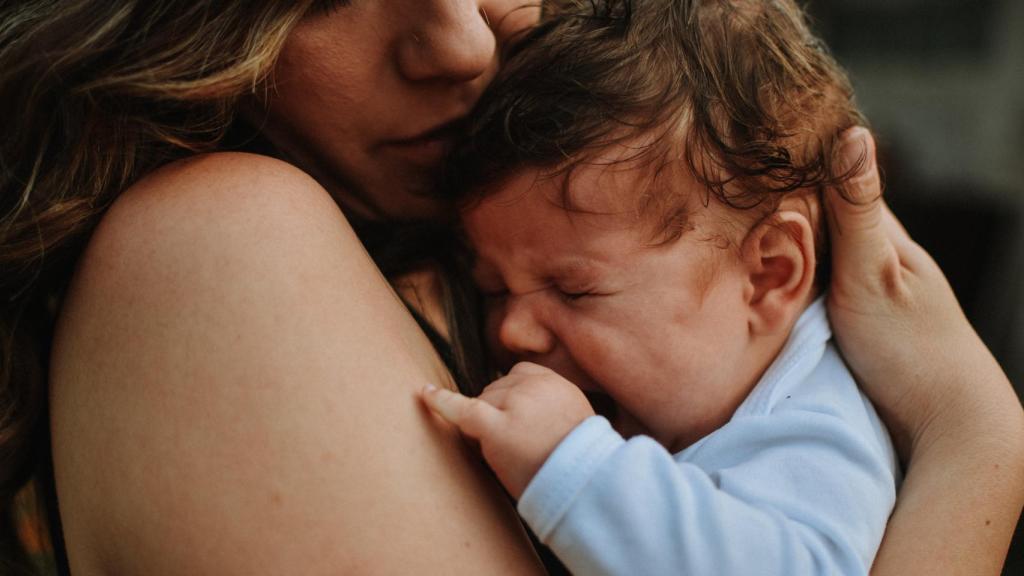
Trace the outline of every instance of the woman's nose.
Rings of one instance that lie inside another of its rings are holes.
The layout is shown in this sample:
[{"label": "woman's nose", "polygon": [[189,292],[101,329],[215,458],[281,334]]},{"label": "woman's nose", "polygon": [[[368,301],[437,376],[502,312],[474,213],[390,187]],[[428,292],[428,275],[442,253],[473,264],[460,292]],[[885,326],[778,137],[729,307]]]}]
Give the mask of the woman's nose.
[{"label": "woman's nose", "polygon": [[528,295],[524,297],[510,297],[506,303],[504,315],[499,326],[498,339],[502,346],[519,359],[527,359],[534,356],[547,354],[553,350],[555,342],[555,337],[541,320]]},{"label": "woman's nose", "polygon": [[475,79],[489,70],[494,60],[496,47],[496,40],[484,14],[480,9],[476,0],[423,0],[415,24],[402,40],[399,55],[399,65],[404,76],[413,81],[440,80],[455,82],[465,82]]}]

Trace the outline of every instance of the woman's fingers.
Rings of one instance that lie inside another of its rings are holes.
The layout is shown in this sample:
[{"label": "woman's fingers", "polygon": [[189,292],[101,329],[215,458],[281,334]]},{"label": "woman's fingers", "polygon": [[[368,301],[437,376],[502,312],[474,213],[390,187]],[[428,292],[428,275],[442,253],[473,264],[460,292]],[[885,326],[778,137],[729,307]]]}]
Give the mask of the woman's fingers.
[{"label": "woman's fingers", "polygon": [[862,127],[853,127],[842,134],[840,173],[858,168],[843,187],[842,191],[835,189],[828,190],[825,199],[826,208],[829,219],[829,230],[832,243],[832,256],[839,271],[851,271],[867,266],[874,270],[878,261],[891,254],[884,216],[884,203],[881,198],[881,184],[875,157],[875,143],[869,131]]},{"label": "woman's fingers", "polygon": [[498,426],[500,420],[503,416],[499,409],[487,402],[478,398],[470,398],[458,393],[432,386],[425,386],[420,394],[426,405],[434,412],[447,421],[459,428],[461,432],[472,438],[479,440],[481,436]]},{"label": "woman's fingers", "polygon": [[842,134],[840,174],[857,168],[842,190],[832,189],[826,195],[825,201],[829,222],[834,273],[851,279],[855,284],[872,277],[880,270],[896,270],[898,265],[915,272],[927,266],[935,267],[931,257],[913,240],[882,198],[881,181],[876,160],[876,147],[870,131],[863,127],[853,127]]}]

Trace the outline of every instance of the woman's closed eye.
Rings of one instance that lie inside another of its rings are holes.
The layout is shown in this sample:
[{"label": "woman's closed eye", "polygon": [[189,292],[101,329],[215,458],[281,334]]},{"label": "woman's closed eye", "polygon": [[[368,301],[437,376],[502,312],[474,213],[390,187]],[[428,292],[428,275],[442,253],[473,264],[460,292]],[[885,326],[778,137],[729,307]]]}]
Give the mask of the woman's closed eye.
[{"label": "woman's closed eye", "polygon": [[347,6],[351,4],[351,0],[318,0],[311,5],[311,13],[318,14],[328,14],[336,10]]}]

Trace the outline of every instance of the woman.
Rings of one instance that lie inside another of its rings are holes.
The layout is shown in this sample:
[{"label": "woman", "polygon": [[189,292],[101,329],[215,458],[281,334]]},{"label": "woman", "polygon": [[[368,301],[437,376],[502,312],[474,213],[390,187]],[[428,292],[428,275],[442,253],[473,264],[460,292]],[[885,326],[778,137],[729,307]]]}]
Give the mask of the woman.
[{"label": "woman", "polygon": [[[457,339],[441,301],[453,286],[431,266],[407,266],[393,281],[426,322],[417,324],[380,274],[352,229],[357,223],[364,238],[388,237],[399,221],[443,218],[446,208],[427,194],[456,121],[468,111],[495,70],[497,48],[538,16],[535,8],[517,9],[522,0],[392,0],[341,2],[106,2],[80,0],[60,3],[28,2],[0,7],[0,101],[13,103],[2,149],[3,375],[0,496],[6,514],[11,495],[34,473],[44,485],[53,477],[68,562],[73,574],[541,573],[540,566],[506,499],[470,450],[420,408],[415,394],[426,382],[451,386],[451,378],[427,338],[431,325]],[[868,165],[855,191],[864,203],[832,202],[836,266],[831,305],[840,344],[909,456],[908,476],[875,569],[879,573],[957,571],[997,574],[1021,501],[1021,413],[1004,376],[964,319],[940,272],[879,205],[877,173]],[[214,151],[237,114],[267,141],[277,157]],[[865,132],[853,132],[850,139],[874,151]]]}]

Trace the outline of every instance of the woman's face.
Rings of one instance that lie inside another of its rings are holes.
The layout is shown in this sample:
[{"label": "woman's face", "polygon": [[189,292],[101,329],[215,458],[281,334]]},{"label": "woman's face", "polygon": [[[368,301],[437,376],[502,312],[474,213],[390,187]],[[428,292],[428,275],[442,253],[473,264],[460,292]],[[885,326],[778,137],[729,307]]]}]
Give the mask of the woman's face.
[{"label": "woman's face", "polygon": [[427,195],[435,181],[443,157],[452,142],[453,126],[469,112],[496,70],[498,50],[501,44],[536,21],[539,14],[538,0],[352,0],[348,2],[318,2],[285,42],[263,105],[266,116],[254,119],[282,152],[321,182],[349,211],[365,216],[407,219],[436,216],[443,208]]}]

